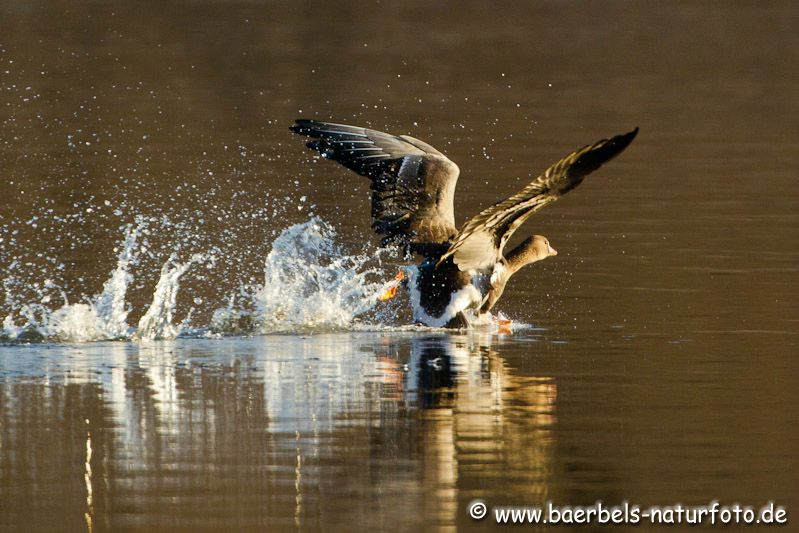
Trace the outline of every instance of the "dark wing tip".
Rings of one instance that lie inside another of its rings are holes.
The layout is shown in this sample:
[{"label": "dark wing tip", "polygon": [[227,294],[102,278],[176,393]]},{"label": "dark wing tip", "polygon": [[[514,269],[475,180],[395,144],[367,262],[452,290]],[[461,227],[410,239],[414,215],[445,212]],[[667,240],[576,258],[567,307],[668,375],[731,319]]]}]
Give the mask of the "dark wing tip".
[{"label": "dark wing tip", "polygon": [[605,145],[603,149],[608,155],[608,160],[621,152],[634,140],[638,133],[639,129],[640,128],[636,127],[629,132],[612,137]]},{"label": "dark wing tip", "polygon": [[639,127],[636,126],[634,129],[627,133],[617,136],[614,140],[618,139],[618,142],[622,144],[624,148],[633,141],[637,135],[639,131]]},{"label": "dark wing tip", "polygon": [[[568,173],[573,179],[582,178],[588,174],[596,170],[605,163],[612,159],[626,149],[637,135],[639,130],[637,127],[631,131],[599,142],[585,148],[582,154],[569,166]],[[569,189],[573,188],[574,184],[570,184]]]},{"label": "dark wing tip", "polygon": [[292,131],[297,134],[303,135],[307,135],[311,133],[316,125],[316,121],[311,119],[306,119],[298,118],[293,125],[288,128]]}]

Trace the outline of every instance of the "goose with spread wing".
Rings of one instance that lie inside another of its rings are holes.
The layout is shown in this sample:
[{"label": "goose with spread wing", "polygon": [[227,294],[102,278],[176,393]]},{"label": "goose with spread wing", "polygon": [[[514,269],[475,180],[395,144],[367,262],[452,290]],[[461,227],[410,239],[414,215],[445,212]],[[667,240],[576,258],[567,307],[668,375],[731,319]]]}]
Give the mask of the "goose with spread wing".
[{"label": "goose with spread wing", "polygon": [[565,156],[516,194],[488,208],[469,220],[458,231],[454,215],[454,194],[459,174],[459,167],[435,148],[422,141],[406,135],[397,136],[371,129],[299,118],[291,128],[293,132],[310,138],[307,147],[371,180],[373,229],[383,236],[383,244],[396,243],[407,252],[419,254],[423,259],[417,266],[407,269],[414,321],[433,327],[469,327],[469,316],[488,313],[500,298],[510,277],[523,267],[557,254],[545,237],[535,234],[507,253],[504,247],[513,233],[533,214],[580,184],[586,176],[623,151],[636,136],[638,129],[585,146]]}]

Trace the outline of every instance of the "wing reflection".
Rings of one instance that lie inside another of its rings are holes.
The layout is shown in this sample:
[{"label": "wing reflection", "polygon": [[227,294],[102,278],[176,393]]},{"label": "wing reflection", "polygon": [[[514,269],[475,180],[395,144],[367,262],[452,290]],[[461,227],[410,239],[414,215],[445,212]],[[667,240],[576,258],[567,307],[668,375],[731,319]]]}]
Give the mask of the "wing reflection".
[{"label": "wing reflection", "polygon": [[46,513],[27,490],[31,482],[55,485],[83,523],[106,528],[155,526],[166,515],[179,527],[316,528],[323,524],[344,525],[356,513],[366,526],[391,525],[401,529],[436,524],[447,530],[456,524],[460,507],[490,485],[545,499],[551,476],[557,387],[552,377],[523,375],[508,366],[490,336],[419,334],[323,334],[306,338],[282,336],[216,341],[170,341],[134,344],[111,343],[63,349],[68,354],[55,358],[35,347],[29,357],[0,357],[0,445],[8,466],[0,477],[0,488],[15,504],[0,508],[0,523],[35,511],[44,524],[58,516],[60,506]]}]

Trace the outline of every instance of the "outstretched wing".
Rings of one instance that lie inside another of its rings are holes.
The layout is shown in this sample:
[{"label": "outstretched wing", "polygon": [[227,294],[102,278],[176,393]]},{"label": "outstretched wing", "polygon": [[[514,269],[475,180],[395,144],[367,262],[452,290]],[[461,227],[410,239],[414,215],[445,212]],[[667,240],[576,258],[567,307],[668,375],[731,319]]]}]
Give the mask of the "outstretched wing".
[{"label": "outstretched wing", "polygon": [[489,268],[501,258],[504,246],[515,230],[531,215],[559,198],[580,184],[586,176],[624,150],[632,141],[638,132],[638,128],[625,134],[602,140],[571,153],[550,167],[541,175],[515,195],[488,208],[466,222],[447,252],[442,256],[438,265],[451,256],[461,271],[472,269],[479,270]]},{"label": "outstretched wing", "polygon": [[313,138],[306,145],[325,157],[336,161],[371,180],[373,226],[378,233],[385,235],[384,242],[397,241],[408,244],[446,243],[456,236],[453,201],[459,170],[455,164],[433,147],[415,138],[403,135],[397,136],[364,128],[303,119],[298,119],[290,129],[295,133]]}]

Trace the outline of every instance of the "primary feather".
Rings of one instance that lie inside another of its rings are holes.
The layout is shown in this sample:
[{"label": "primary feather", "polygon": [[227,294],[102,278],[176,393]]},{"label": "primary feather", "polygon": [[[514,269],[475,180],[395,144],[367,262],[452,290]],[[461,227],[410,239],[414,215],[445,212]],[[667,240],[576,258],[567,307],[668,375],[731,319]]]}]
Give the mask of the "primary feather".
[{"label": "primary feather", "polygon": [[505,245],[515,230],[530,216],[576,187],[592,172],[624,150],[637,135],[638,127],[632,131],[625,134],[602,140],[574,151],[560,160],[516,194],[486,209],[465,223],[447,252],[438,260],[439,265],[451,256],[461,270],[489,268],[500,259]]},{"label": "primary feather", "polygon": [[383,242],[398,241],[403,244],[448,243],[457,233],[454,217],[454,192],[459,173],[458,166],[433,147],[410,136],[396,136],[370,129],[303,119],[298,119],[291,128],[295,133],[313,138],[306,144],[324,157],[334,160],[371,180],[373,228],[385,237]]}]

